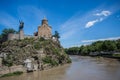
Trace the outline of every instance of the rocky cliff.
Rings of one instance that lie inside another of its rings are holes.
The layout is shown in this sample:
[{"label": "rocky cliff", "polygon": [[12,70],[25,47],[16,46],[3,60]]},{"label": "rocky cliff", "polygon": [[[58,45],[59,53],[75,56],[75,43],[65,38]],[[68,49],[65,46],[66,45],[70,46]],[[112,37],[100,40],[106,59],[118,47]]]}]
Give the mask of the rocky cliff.
[{"label": "rocky cliff", "polygon": [[22,65],[24,66],[25,65],[24,62],[26,59],[30,59],[32,62],[32,64],[38,65],[38,68],[42,70],[48,67],[51,67],[56,66],[61,64],[70,63],[71,61],[69,57],[64,51],[63,47],[61,47],[60,43],[49,39],[50,40],[46,40],[42,38],[38,39],[31,38],[27,38],[22,40],[17,40],[7,41],[1,44],[0,45],[0,54],[3,59],[2,61],[2,65],[5,66],[9,66],[7,67],[11,66]]}]

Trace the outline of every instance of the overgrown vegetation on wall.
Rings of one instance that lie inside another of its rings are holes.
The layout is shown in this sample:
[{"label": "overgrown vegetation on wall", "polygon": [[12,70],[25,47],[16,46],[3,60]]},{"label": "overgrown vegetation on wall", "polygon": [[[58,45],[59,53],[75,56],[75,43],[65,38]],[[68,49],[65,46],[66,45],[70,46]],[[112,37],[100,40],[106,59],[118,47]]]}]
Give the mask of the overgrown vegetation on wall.
[{"label": "overgrown vegetation on wall", "polygon": [[5,42],[7,39],[8,34],[11,33],[17,33],[17,31],[13,30],[15,29],[9,28],[8,29],[6,28],[4,29],[3,29],[1,34],[0,35],[0,43]]}]

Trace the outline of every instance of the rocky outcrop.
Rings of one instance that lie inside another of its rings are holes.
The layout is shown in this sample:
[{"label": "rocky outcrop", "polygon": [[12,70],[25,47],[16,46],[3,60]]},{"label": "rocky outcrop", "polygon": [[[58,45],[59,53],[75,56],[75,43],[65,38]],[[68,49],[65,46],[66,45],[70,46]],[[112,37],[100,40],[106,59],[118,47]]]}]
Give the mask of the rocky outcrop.
[{"label": "rocky outcrop", "polygon": [[26,59],[30,59],[33,66],[34,68],[34,65],[37,65],[37,68],[41,70],[42,70],[56,66],[67,63],[70,63],[71,61],[69,57],[64,51],[64,50],[60,44],[60,43],[55,42],[50,39],[48,40],[46,40],[42,38],[38,39],[31,38],[27,38],[22,40],[17,40],[7,41],[1,44],[0,45],[0,55],[2,55],[1,58],[3,59],[2,62],[2,67],[7,66],[9,67],[19,65],[23,65],[25,68],[26,66],[24,62]]}]

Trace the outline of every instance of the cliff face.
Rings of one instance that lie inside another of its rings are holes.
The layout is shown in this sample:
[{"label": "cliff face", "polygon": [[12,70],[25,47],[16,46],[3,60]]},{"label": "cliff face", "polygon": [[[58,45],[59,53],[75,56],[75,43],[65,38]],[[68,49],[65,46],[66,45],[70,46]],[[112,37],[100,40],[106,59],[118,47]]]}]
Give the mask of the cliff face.
[{"label": "cliff face", "polygon": [[32,38],[28,39],[27,38],[22,40],[17,40],[7,41],[1,44],[0,45],[0,54],[1,54],[3,58],[2,62],[3,66],[7,66],[20,65],[24,65],[24,61],[27,59],[30,59],[32,62],[32,64],[39,65],[37,66],[41,69],[47,68],[44,66],[49,65],[49,67],[57,66],[57,65],[61,64],[70,63],[71,61],[69,57],[64,51],[65,50],[61,47],[60,43],[52,41],[53,40],[46,40],[42,38],[38,39],[36,39],[36,40]]}]

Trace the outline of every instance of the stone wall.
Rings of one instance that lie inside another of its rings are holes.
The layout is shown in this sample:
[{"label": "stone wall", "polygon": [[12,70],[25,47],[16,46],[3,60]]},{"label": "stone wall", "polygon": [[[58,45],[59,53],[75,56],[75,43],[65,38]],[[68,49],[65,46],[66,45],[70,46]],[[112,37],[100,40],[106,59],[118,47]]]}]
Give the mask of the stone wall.
[{"label": "stone wall", "polygon": [[6,67],[0,67],[0,75],[6,74],[12,72],[10,73],[18,71],[26,72],[26,68],[21,65],[17,65],[19,66]]},{"label": "stone wall", "polygon": [[19,38],[19,34],[15,34],[11,33],[9,34],[8,35],[8,40],[20,39]]},{"label": "stone wall", "polygon": [[24,31],[22,30],[20,30],[19,35],[19,39],[24,39]]},{"label": "stone wall", "polygon": [[22,35],[18,34],[15,34],[12,33],[8,34],[8,40],[13,40],[18,39],[16,40],[20,39],[29,38],[34,38],[34,36],[30,35],[26,35],[20,34]]},{"label": "stone wall", "polygon": [[34,38],[34,36],[30,35],[24,35],[24,38]]},{"label": "stone wall", "polygon": [[44,24],[43,25],[38,27],[38,37],[43,37],[47,39],[51,38],[52,37],[51,30],[51,29],[48,25]]},{"label": "stone wall", "polygon": [[41,23],[42,23],[41,26],[38,26],[38,37],[42,37],[46,39],[50,39],[52,36],[51,28],[48,24],[48,20],[45,18],[44,18]]}]

